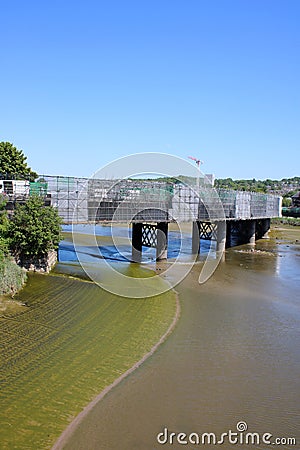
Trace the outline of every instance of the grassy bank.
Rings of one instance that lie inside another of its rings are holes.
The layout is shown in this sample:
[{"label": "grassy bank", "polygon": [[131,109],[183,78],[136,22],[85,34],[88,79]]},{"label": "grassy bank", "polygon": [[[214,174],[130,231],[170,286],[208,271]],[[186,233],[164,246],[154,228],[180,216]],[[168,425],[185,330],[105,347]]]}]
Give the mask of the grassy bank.
[{"label": "grassy bank", "polygon": [[26,272],[15,263],[11,258],[7,257],[2,257],[0,260],[0,295],[4,295],[8,294],[14,296],[22,287],[25,282],[27,277]]},{"label": "grassy bank", "polygon": [[271,224],[274,225],[278,225],[282,224],[285,225],[300,226],[300,218],[287,217],[283,217],[281,218],[277,218],[271,219]]},{"label": "grassy bank", "polygon": [[0,373],[1,392],[0,397],[1,449],[43,449],[50,448],[60,434],[78,413],[99,393],[147,353],[165,332],[173,320],[176,310],[176,296],[171,291],[163,295],[145,299],[130,299],[118,297],[102,290],[94,284],[56,276],[30,275],[26,287],[15,297],[19,302],[28,306],[19,307],[18,313],[0,313],[0,337],[2,357]]}]

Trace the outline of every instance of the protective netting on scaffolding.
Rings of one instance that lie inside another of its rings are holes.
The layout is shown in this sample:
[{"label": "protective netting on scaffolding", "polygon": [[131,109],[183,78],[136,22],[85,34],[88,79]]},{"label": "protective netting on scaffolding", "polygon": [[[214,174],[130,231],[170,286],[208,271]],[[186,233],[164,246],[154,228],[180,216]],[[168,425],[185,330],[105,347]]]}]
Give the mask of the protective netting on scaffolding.
[{"label": "protective netting on scaffolding", "polygon": [[167,221],[188,222],[199,220],[205,220],[210,221],[228,219],[237,219],[266,218],[277,217],[281,215],[281,197],[272,195],[258,193],[227,190],[217,190],[209,186],[201,185],[195,185],[191,186],[183,183],[173,183],[166,181],[124,179],[120,180],[111,180],[41,175],[36,183],[23,182],[12,180],[5,183],[1,180],[3,195],[7,195],[8,201],[11,205],[17,202],[25,201],[30,195],[42,195],[48,203],[57,209],[64,223],[93,223],[109,221],[122,222],[163,222]]}]

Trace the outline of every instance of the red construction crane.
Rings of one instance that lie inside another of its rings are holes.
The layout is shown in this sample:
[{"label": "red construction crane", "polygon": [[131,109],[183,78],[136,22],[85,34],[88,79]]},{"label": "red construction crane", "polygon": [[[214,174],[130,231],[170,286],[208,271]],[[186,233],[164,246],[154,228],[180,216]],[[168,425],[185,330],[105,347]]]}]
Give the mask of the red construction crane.
[{"label": "red construction crane", "polygon": [[197,165],[200,171],[200,165],[204,163],[203,161],[194,157],[190,156],[188,156],[188,158],[196,162]]}]

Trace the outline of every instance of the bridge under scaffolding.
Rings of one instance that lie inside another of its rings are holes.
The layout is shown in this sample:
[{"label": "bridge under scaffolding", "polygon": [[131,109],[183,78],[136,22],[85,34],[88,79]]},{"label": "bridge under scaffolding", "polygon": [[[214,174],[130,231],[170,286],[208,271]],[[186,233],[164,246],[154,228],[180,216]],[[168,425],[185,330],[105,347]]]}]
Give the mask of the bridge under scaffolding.
[{"label": "bridge under scaffolding", "polygon": [[51,205],[56,208],[65,223],[124,222],[164,221],[169,222],[191,222],[195,220],[219,220],[224,218],[236,220],[277,217],[281,216],[281,197],[272,195],[258,193],[228,190],[217,190],[205,185],[199,187],[182,184],[151,180],[106,180],[53,176],[44,176],[40,178],[47,184],[47,193],[51,200]]},{"label": "bridge under scaffolding", "polygon": [[[109,222],[189,222],[211,220],[241,220],[277,217],[281,216],[281,197],[267,194],[221,189],[217,190],[204,184],[200,186],[192,186],[182,183],[173,183],[165,181],[129,179],[113,180],[40,175],[36,183],[24,182],[24,188],[22,193],[20,185],[11,185],[8,197],[10,205],[24,201],[31,195],[42,195],[45,199],[46,203],[55,207],[65,224]],[[11,183],[21,183],[12,179]],[[0,181],[0,187],[4,182]]]},{"label": "bridge under scaffolding", "polygon": [[270,226],[270,217],[281,217],[281,197],[267,194],[228,190],[217,190],[206,184],[186,184],[182,182],[174,183],[166,181],[130,179],[112,180],[42,175],[35,184],[27,181],[0,179],[0,192],[8,197],[7,207],[12,214],[16,204],[25,202],[33,195],[43,196],[46,205],[52,205],[57,210],[64,224],[132,223],[132,261],[141,262],[142,247],[156,247],[157,259],[163,259],[167,257],[168,227],[169,222],[192,222],[192,253],[200,253],[200,240],[216,240],[216,252],[224,251],[224,247],[244,243],[255,244],[255,239],[266,237]]}]

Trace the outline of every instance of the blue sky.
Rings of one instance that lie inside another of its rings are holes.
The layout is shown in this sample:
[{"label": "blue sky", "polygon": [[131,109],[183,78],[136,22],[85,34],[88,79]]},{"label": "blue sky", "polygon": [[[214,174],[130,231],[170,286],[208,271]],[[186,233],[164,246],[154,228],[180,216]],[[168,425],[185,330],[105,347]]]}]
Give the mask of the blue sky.
[{"label": "blue sky", "polygon": [[170,153],[185,158],[191,154],[203,160],[202,171],[221,177],[244,178],[280,178],[300,175],[300,2],[296,0],[230,0],[208,1],[195,0],[109,1],[15,1],[5,2],[0,0],[1,21],[0,34],[0,86],[1,92],[0,141],[9,141],[24,150],[33,169],[40,173],[87,176],[113,159],[133,153],[148,152]]}]

